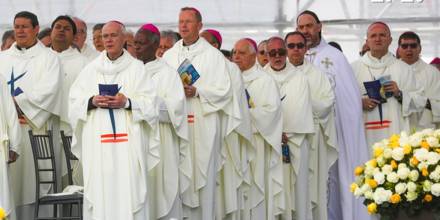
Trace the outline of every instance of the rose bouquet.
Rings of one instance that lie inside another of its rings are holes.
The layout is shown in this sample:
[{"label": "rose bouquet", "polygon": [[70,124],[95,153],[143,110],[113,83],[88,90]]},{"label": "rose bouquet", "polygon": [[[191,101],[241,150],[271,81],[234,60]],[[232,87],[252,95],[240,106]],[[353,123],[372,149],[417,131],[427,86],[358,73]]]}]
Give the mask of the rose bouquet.
[{"label": "rose bouquet", "polygon": [[400,135],[392,135],[389,139],[385,139],[377,143],[372,146],[373,158],[362,165],[355,168],[354,173],[356,177],[355,181],[351,186],[351,192],[357,197],[363,197],[367,209],[370,214],[379,214],[383,220],[392,219],[401,211],[405,211],[408,216],[415,216],[422,210],[428,210],[433,213],[436,219],[440,219],[440,145],[439,141],[440,137],[440,130],[425,129],[425,130],[409,135],[403,131]]}]

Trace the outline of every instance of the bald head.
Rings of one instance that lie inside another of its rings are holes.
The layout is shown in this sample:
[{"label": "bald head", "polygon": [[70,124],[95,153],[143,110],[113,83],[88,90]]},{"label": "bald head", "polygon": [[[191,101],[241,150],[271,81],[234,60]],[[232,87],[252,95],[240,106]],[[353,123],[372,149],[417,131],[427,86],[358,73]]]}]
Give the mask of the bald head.
[{"label": "bald head", "polygon": [[368,27],[367,32],[367,38],[366,43],[367,45],[370,49],[370,54],[374,57],[378,58],[379,59],[383,56],[388,53],[388,49],[392,41],[391,35],[389,27],[385,23],[381,22],[374,22]]},{"label": "bald head", "polygon": [[242,39],[238,41],[237,41],[234,47],[233,54],[233,62],[237,64],[239,67],[242,72],[251,68],[255,65],[256,59],[256,51],[254,45],[247,39]]},{"label": "bald head", "polygon": [[103,26],[102,33],[102,38],[105,50],[107,51],[107,54],[110,59],[115,59],[119,57],[122,53],[124,44],[125,44],[125,28],[122,23],[114,21],[110,21]]},{"label": "bald head", "polygon": [[79,18],[78,17],[74,17],[73,20],[75,24],[77,31],[74,38],[74,43],[81,49],[83,46],[86,40],[87,34],[87,27],[85,22]]}]

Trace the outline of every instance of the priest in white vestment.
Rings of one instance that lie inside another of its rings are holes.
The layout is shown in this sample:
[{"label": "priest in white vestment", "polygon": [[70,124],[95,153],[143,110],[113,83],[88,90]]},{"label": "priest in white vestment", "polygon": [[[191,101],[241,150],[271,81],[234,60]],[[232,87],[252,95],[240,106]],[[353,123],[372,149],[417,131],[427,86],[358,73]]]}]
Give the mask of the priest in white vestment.
[{"label": "priest in white vestment", "polygon": [[251,171],[250,176],[249,187],[244,189],[245,198],[244,202],[245,206],[241,219],[251,219],[255,220],[260,219],[276,219],[280,217],[284,210],[285,206],[285,200],[283,192],[283,176],[281,152],[282,116],[281,102],[278,87],[275,81],[257,65],[256,60],[257,47],[254,40],[246,38],[238,41],[234,47],[233,61],[238,65],[241,70],[247,95],[247,106],[251,115],[252,131],[252,143],[256,151],[255,155],[249,158]]},{"label": "priest in white vestment", "polygon": [[[61,91],[62,79],[59,60],[56,55],[38,41],[36,37],[39,29],[37,16],[29,12],[24,11],[16,14],[14,21],[14,28],[16,39],[16,43],[9,49],[0,54],[0,72],[3,77],[7,79],[10,92],[14,98],[16,104],[22,134],[20,160],[10,165],[11,183],[14,187],[14,198],[17,208],[17,219],[31,219],[34,211],[35,193],[36,183],[33,156],[30,140],[27,134],[30,129],[37,134],[45,134],[47,130],[52,130],[54,134],[58,134],[60,109],[61,107]],[[40,192],[44,195],[50,190],[48,186],[42,186]],[[54,135],[55,151],[60,152],[59,145],[56,144],[57,139]]]},{"label": "priest in white vestment", "polygon": [[336,131],[334,117],[334,105],[335,99],[334,92],[326,75],[311,63],[303,58],[307,50],[306,45],[306,37],[300,32],[297,31],[288,33],[285,38],[285,42],[287,49],[287,54],[289,61],[293,66],[291,69],[295,72],[304,74],[309,84],[312,106],[314,122],[314,134],[307,137],[310,143],[311,148],[310,153],[310,165],[314,171],[309,189],[313,206],[313,214],[315,220],[327,220],[327,207],[328,175],[330,168],[336,161],[338,155],[336,143]]},{"label": "priest in white vestment", "polygon": [[[240,211],[243,207],[241,206],[243,198],[243,187],[249,187],[249,168],[248,157],[253,157],[255,150],[251,143],[251,124],[249,110],[247,104],[246,95],[240,68],[234,63],[227,60],[229,76],[232,82],[233,100],[229,106],[234,117],[223,117],[224,121],[222,121],[223,133],[224,139],[221,153],[220,170],[217,176],[217,207],[216,218],[221,219],[240,219]],[[202,37],[215,48],[220,50],[222,42],[221,34],[217,30],[211,29],[207,29],[201,32],[200,37]]]},{"label": "priest in white vestment", "polygon": [[314,128],[312,106],[310,91],[307,79],[303,73],[295,71],[290,63],[286,61],[287,52],[285,47],[284,40],[278,37],[273,37],[268,40],[267,49],[269,60],[269,64],[263,69],[267,72],[274,78],[278,85],[280,93],[283,118],[283,127],[282,142],[285,149],[283,153],[284,193],[286,197],[286,207],[282,217],[288,219],[305,220],[312,219],[312,206],[309,188],[311,176],[314,171],[309,165],[310,153],[310,145],[306,137],[314,133]]},{"label": "priest in white vestment", "polygon": [[76,35],[75,33],[74,43],[78,48],[81,54],[86,57],[87,61],[90,62],[94,60],[99,54],[99,52],[97,51],[86,42],[87,38],[87,26],[85,22],[81,19],[77,17],[74,17],[73,19],[75,23],[77,31]]},{"label": "priest in white vestment", "polygon": [[397,52],[401,60],[410,65],[415,76],[417,83],[419,83],[423,90],[422,95],[426,102],[424,110],[415,114],[412,114],[410,118],[410,129],[420,130],[428,128],[439,129],[440,127],[440,71],[432,65],[425,62],[419,57],[422,49],[420,39],[416,33],[410,31],[402,34],[399,38],[398,44],[399,46]]},{"label": "priest in white vestment", "polygon": [[[367,32],[367,38],[366,42],[371,50],[352,64],[357,79],[363,95],[362,101],[364,112],[364,120],[366,136],[369,147],[377,142],[389,137],[394,134],[398,134],[402,131],[410,132],[409,121],[409,117],[413,114],[423,111],[426,101],[421,95],[422,89],[416,81],[415,76],[410,67],[405,63],[395,58],[388,50],[392,40],[388,26],[385,23],[377,22],[370,25]],[[387,80],[383,85],[385,94],[380,98],[385,100],[380,105],[380,100],[368,97],[364,83],[370,81],[382,79]]]},{"label": "priest in white vestment", "polygon": [[10,220],[15,220],[15,206],[13,198],[13,185],[9,183],[10,178],[9,165],[10,163],[14,163],[18,158],[21,153],[21,148],[20,143],[21,139],[20,126],[13,100],[11,98],[9,89],[2,75],[0,77],[0,127],[0,198],[0,207],[5,210],[6,217]]},{"label": "priest in white vestment", "polygon": [[351,184],[354,180],[353,169],[361,163],[369,159],[368,153],[369,149],[366,143],[363,122],[359,88],[351,67],[344,55],[338,50],[330,45],[322,38],[321,33],[322,25],[319,19],[315,13],[311,11],[303,11],[297,18],[297,30],[304,34],[307,40],[308,50],[304,58],[314,65],[329,78],[331,84],[335,95],[335,118],[338,152],[338,161],[331,167],[329,175],[328,210],[328,220],[336,220],[371,219],[361,200],[357,200],[348,189]]},{"label": "priest in white vestment", "polygon": [[84,180],[84,202],[83,209],[84,219],[104,220],[111,219],[138,220],[149,219],[147,176],[149,168],[156,166],[160,159],[159,148],[159,136],[157,131],[158,111],[154,86],[149,75],[145,73],[143,64],[122,48],[125,41],[124,27],[120,22],[112,21],[104,26],[102,33],[105,49],[99,57],[85,67],[71,87],[69,98],[69,117],[73,130],[72,152],[81,160],[83,166]]},{"label": "priest in white vestment", "polygon": [[186,109],[186,100],[181,80],[177,72],[160,58],[156,58],[155,54],[160,42],[160,33],[157,27],[152,24],[145,24],[136,33],[134,39],[134,46],[136,53],[136,57],[144,63],[145,67],[145,73],[150,75],[155,86],[158,97],[159,109],[160,151],[160,162],[151,171],[149,177],[149,187],[153,188],[150,193],[150,215],[152,219],[169,219],[171,218],[182,219],[182,203],[180,195],[182,188],[187,189],[191,176],[191,165],[190,154],[188,144],[180,144],[188,139],[188,127]]},{"label": "priest in white vestment", "polygon": [[214,219],[216,203],[215,191],[217,171],[219,170],[219,166],[223,134],[221,124],[223,117],[234,117],[229,105],[232,100],[232,95],[231,80],[228,74],[228,66],[224,57],[218,50],[214,48],[204,39],[199,37],[199,32],[202,27],[202,21],[200,13],[197,9],[187,7],[181,9],[179,16],[179,32],[182,36],[182,40],[178,41],[172,48],[165,52],[163,59],[176,70],[184,62],[193,66],[196,71],[191,70],[187,76],[192,76],[184,79],[184,89],[187,100],[187,109],[189,128],[189,143],[191,151],[193,164],[192,165],[193,173],[191,185],[183,194],[184,216],[190,219]]}]

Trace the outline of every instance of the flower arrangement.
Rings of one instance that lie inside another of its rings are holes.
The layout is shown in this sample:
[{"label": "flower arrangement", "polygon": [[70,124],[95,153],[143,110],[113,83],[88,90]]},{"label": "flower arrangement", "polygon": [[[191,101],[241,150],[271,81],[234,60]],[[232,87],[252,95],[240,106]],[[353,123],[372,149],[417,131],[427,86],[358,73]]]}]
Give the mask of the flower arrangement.
[{"label": "flower arrangement", "polygon": [[364,202],[370,214],[380,214],[382,220],[393,219],[397,215],[399,211],[405,211],[408,216],[415,216],[422,210],[430,210],[436,218],[440,220],[440,145],[439,141],[440,137],[440,130],[425,129],[410,135],[403,131],[400,135],[392,135],[389,139],[385,139],[377,143],[372,146],[373,154],[373,158],[361,166],[355,168],[354,173],[356,177],[355,182],[351,184],[351,192],[357,197],[361,197],[365,198]]},{"label": "flower arrangement", "polygon": [[0,220],[6,220],[6,211],[2,208],[0,206]]}]

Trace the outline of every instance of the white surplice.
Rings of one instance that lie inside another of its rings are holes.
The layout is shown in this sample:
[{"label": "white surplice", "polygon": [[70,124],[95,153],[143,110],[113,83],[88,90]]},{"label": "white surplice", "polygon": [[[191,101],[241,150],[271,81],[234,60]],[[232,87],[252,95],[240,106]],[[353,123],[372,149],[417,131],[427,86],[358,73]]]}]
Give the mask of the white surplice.
[{"label": "white surplice", "polygon": [[[10,165],[10,171],[14,188],[15,202],[17,206],[22,206],[31,204],[35,202],[35,187],[36,187],[33,155],[29,138],[27,134],[30,129],[36,134],[45,134],[47,130],[52,130],[54,134],[54,150],[55,156],[60,155],[61,151],[56,134],[59,134],[59,118],[61,106],[61,92],[62,78],[59,59],[55,54],[38,41],[35,45],[27,49],[19,49],[15,43],[6,51],[0,53],[0,72],[4,78],[8,80],[10,90],[20,88],[23,92],[14,97],[19,107],[24,114],[23,122],[21,125],[22,138],[21,142],[22,148],[20,159],[16,162]],[[33,211],[31,207],[23,211],[17,210],[18,219],[25,219],[30,218]],[[42,195],[46,194],[49,190],[49,186],[42,186],[40,191]],[[60,173],[60,164],[58,163],[56,169]],[[55,159],[60,162],[60,157]]]},{"label": "white surplice", "polygon": [[338,154],[336,143],[336,130],[334,118],[334,105],[335,99],[334,92],[326,75],[306,60],[305,59],[302,65],[292,67],[293,71],[303,73],[307,79],[309,85],[311,98],[314,121],[314,126],[315,134],[307,136],[311,147],[310,154],[310,167],[314,171],[311,184],[309,188],[312,202],[315,207],[313,209],[315,220],[327,220],[327,194],[328,188],[327,186],[329,169],[336,162]]},{"label": "white surplice", "polygon": [[188,59],[199,73],[200,77],[193,85],[197,90],[198,96],[187,98],[187,110],[189,126],[189,143],[191,151],[193,164],[192,168],[194,172],[192,177],[190,187],[183,194],[184,214],[191,219],[213,219],[215,215],[215,193],[216,177],[219,166],[223,134],[221,126],[222,117],[232,117],[233,115],[228,106],[232,100],[232,91],[230,78],[228,74],[228,67],[225,59],[221,52],[211,46],[205,39],[199,38],[194,44],[187,46],[183,46],[183,40],[178,41],[175,45],[164,54],[163,59],[176,70],[185,59]]},{"label": "white surplice", "polygon": [[152,219],[156,219],[160,218],[165,219],[173,218],[182,219],[182,205],[180,197],[180,188],[186,189],[191,176],[191,163],[190,152],[187,144],[179,144],[183,141],[187,141],[188,137],[188,127],[186,109],[186,100],[181,80],[176,70],[165,63],[162,59],[159,58],[145,64],[145,72],[150,75],[155,86],[159,102],[159,107],[160,153],[160,162],[151,170],[148,181],[151,188],[150,195],[150,215]]},{"label": "white surplice", "polygon": [[399,103],[397,99],[393,97],[388,98],[386,103],[382,103],[382,123],[380,119],[379,106],[371,111],[364,110],[364,122],[367,142],[370,147],[375,143],[389,137],[394,134],[398,134],[402,131],[410,132],[409,119],[411,114],[423,111],[426,101],[421,95],[422,91],[421,87],[417,84],[415,76],[409,65],[397,59],[390,53],[388,53],[379,59],[371,56],[370,52],[367,52],[362,58],[352,64],[356,77],[358,81],[361,93],[366,96],[366,90],[363,84],[364,82],[376,80],[383,76],[390,76],[390,80],[395,81],[402,92],[402,103]]},{"label": "white surplice", "polygon": [[86,43],[85,42],[83,46],[80,50],[80,53],[86,57],[88,62],[88,63],[92,61],[98,57],[100,53],[92,47]]},{"label": "white surplice", "polygon": [[440,71],[432,65],[428,64],[421,59],[419,59],[415,64],[410,65],[412,69],[418,84],[423,88],[422,97],[429,99],[431,106],[431,111],[427,107],[421,112],[415,113],[410,116],[410,129],[423,130],[421,129],[431,128],[436,129],[440,128]]},{"label": "white surplice", "polygon": [[[84,219],[92,219],[96,220],[115,219],[138,220],[149,219],[147,181],[148,170],[156,166],[160,160],[159,145],[157,96],[150,76],[145,73],[143,64],[135,59],[124,50],[123,55],[112,62],[104,50],[99,57],[85,67],[71,87],[69,98],[69,117],[73,130],[72,152],[80,159],[83,165],[84,181],[84,203],[83,207]],[[99,94],[98,84],[117,84],[120,92],[130,99],[131,105],[131,111],[124,108],[118,109],[113,109],[115,125],[114,132],[110,118],[109,109],[99,108],[87,111],[89,100],[92,96]]]},{"label": "white surplice", "polygon": [[366,210],[362,200],[356,199],[348,189],[350,185],[354,180],[353,170],[358,165],[369,159],[369,149],[366,143],[363,123],[362,112],[361,96],[357,82],[351,67],[344,55],[338,50],[330,45],[322,38],[320,42],[316,47],[308,49],[305,57],[322,72],[326,74],[329,79],[335,94],[335,120],[337,137],[338,155],[338,160],[331,168],[329,176],[329,187],[328,220],[350,220],[357,219],[368,220],[370,217]]},{"label": "white surplice", "polygon": [[305,220],[312,219],[312,207],[309,189],[310,180],[314,171],[309,165],[310,147],[306,137],[314,133],[314,128],[312,104],[308,82],[304,74],[294,71],[293,66],[287,63],[284,69],[279,71],[274,70],[269,64],[263,69],[267,72],[274,78],[278,85],[280,92],[281,102],[283,117],[283,132],[287,134],[290,153],[291,163],[283,163],[284,183],[284,191],[286,198],[286,208],[282,218],[290,219]]},{"label": "white surplice", "polygon": [[[14,212],[15,206],[13,198],[13,185],[8,183],[10,179],[9,174],[9,168],[8,164],[9,156],[9,149],[20,155],[21,153],[21,148],[20,144],[21,138],[20,127],[15,107],[5,80],[1,75],[0,77],[0,89],[1,93],[0,98],[0,164],[0,207],[4,209],[9,220],[15,220],[15,214]],[[22,159],[19,156],[18,159]]]},{"label": "white surplice", "polygon": [[245,205],[249,212],[244,219],[251,219],[255,220],[260,219],[277,219],[285,208],[285,200],[283,192],[283,172],[281,152],[281,144],[282,126],[283,124],[281,103],[278,86],[273,78],[256,65],[242,73],[245,85],[249,95],[248,103],[251,117],[253,142],[256,152],[254,158],[249,158],[251,165],[251,180],[249,189],[245,191],[246,198]]}]

